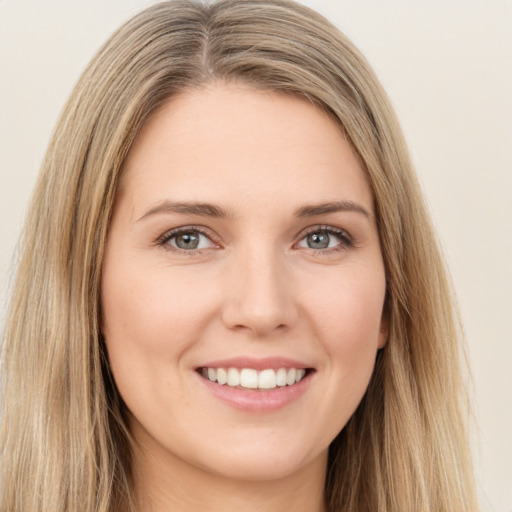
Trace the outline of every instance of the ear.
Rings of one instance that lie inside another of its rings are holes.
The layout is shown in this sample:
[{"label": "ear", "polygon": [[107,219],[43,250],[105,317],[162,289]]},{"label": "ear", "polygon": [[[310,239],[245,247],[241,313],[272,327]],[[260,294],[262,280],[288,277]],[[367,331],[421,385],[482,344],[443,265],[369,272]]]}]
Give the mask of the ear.
[{"label": "ear", "polygon": [[387,315],[384,313],[381,320],[380,329],[378,337],[378,349],[380,349],[384,348],[387,343],[388,338],[389,334],[389,321]]}]

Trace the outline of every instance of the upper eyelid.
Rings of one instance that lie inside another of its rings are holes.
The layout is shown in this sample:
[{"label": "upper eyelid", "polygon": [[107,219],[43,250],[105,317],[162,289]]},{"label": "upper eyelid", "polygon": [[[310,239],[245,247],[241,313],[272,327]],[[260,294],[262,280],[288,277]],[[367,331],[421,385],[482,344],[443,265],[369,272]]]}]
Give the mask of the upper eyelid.
[{"label": "upper eyelid", "polygon": [[324,231],[344,236],[353,242],[354,237],[345,229],[334,226],[328,225],[314,225],[316,226],[311,226],[300,232],[297,236],[300,240],[309,234]]},{"label": "upper eyelid", "polygon": [[[321,249],[307,248],[309,251],[313,251],[314,255],[319,257],[321,256],[326,257],[351,249],[357,248],[359,244],[357,240],[345,229],[330,225],[318,225],[314,226],[311,226],[301,233],[295,245],[299,244],[310,234],[321,232],[327,232],[331,236],[338,238],[339,243],[335,246]],[[302,249],[307,249],[304,247],[299,247]]]},{"label": "upper eyelid", "polygon": [[220,243],[216,239],[216,237],[211,234],[209,229],[205,227],[201,226],[190,225],[186,225],[167,230],[167,231],[157,238],[156,244],[162,244],[168,241],[172,238],[182,233],[192,232],[196,232],[208,238],[212,243],[216,244]]}]

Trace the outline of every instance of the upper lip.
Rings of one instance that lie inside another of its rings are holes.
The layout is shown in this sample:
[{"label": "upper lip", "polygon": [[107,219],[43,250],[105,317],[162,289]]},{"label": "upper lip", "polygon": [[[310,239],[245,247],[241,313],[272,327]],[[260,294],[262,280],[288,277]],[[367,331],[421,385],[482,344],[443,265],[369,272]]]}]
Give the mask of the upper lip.
[{"label": "upper lip", "polygon": [[238,369],[249,368],[257,370],[271,369],[288,368],[305,369],[312,368],[311,366],[300,361],[283,357],[267,357],[263,358],[240,357],[211,361],[209,361],[195,368],[236,368]]}]

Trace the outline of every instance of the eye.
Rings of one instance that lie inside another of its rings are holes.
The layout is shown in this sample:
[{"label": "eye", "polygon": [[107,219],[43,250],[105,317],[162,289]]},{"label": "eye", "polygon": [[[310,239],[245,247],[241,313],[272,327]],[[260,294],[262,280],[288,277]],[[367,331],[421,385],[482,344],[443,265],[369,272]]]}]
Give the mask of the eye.
[{"label": "eye", "polygon": [[344,231],[340,229],[331,227],[325,227],[319,228],[317,227],[308,232],[300,241],[297,246],[301,248],[306,248],[323,251],[324,250],[341,250],[353,245],[351,237]]},{"label": "eye", "polygon": [[212,241],[210,237],[197,228],[183,228],[173,230],[165,234],[158,242],[161,245],[168,249],[188,252],[216,247],[216,244]]}]

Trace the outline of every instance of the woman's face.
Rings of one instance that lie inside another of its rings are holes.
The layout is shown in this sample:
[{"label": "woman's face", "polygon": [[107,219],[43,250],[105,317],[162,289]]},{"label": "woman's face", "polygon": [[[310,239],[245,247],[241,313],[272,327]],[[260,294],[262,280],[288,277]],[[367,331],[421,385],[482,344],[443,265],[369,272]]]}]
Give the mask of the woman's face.
[{"label": "woman's face", "polygon": [[112,219],[104,262],[102,286],[103,330],[114,379],[130,413],[130,428],[145,461],[208,472],[232,478],[259,480],[284,477],[309,467],[325,468],[328,446],[354,412],[368,386],[377,351],[387,340],[382,314],[386,283],[371,193],[358,160],[337,124],[305,100],[237,85],[218,84],[176,96],[150,118],[129,153]]}]

